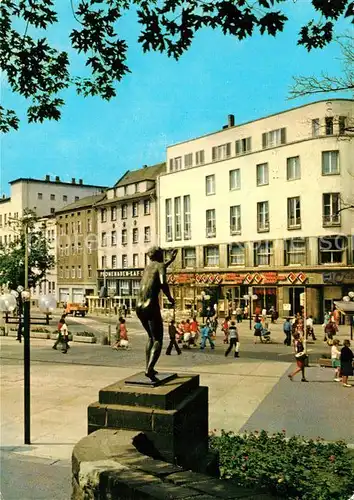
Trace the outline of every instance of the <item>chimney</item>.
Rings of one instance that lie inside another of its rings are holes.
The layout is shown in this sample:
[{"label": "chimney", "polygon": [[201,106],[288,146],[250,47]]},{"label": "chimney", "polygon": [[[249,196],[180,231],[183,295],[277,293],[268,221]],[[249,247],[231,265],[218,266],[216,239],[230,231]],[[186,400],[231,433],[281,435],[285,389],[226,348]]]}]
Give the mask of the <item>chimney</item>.
[{"label": "chimney", "polygon": [[56,182],[60,182],[60,177],[58,176],[56,176],[55,179]]},{"label": "chimney", "polygon": [[47,174],[45,177],[45,181],[50,181],[50,175]]},{"label": "chimney", "polygon": [[79,185],[83,185],[83,179],[79,179]]},{"label": "chimney", "polygon": [[229,114],[228,117],[228,126],[229,128],[234,126],[235,124],[235,116],[233,114]]},{"label": "chimney", "polygon": [[72,178],[72,184],[76,184],[76,179],[74,178]]}]

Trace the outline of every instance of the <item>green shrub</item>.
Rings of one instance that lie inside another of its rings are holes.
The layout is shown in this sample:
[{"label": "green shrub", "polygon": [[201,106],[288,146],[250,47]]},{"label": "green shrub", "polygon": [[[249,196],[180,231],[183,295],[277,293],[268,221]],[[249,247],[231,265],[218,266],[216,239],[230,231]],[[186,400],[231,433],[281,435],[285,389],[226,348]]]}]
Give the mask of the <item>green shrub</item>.
[{"label": "green shrub", "polygon": [[237,435],[231,432],[222,431],[221,437],[212,433],[210,437],[211,447],[219,451],[221,477],[234,482],[245,487],[258,487],[270,493],[284,498],[296,500],[347,500],[353,494],[354,476],[354,455],[346,446],[344,442],[325,443],[322,439],[308,440],[298,436],[287,439],[284,432],[271,435],[263,430]]},{"label": "green shrub", "polygon": [[84,331],[80,331],[82,332],[75,332],[74,335],[81,336],[91,337],[95,337],[95,334],[92,332]]},{"label": "green shrub", "polygon": [[30,331],[35,332],[46,333],[50,333],[50,330],[48,328],[42,327],[34,327],[30,329],[32,330]]}]

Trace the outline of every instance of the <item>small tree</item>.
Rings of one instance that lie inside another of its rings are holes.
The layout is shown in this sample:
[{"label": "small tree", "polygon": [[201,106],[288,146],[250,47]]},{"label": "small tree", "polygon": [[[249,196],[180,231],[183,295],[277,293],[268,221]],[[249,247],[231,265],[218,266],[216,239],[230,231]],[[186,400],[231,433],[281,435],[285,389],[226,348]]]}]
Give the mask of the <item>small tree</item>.
[{"label": "small tree", "polygon": [[55,263],[54,255],[50,255],[50,248],[46,239],[36,224],[38,219],[33,211],[26,210],[22,219],[13,219],[9,221],[12,228],[14,236],[11,241],[0,247],[0,285],[7,286],[11,289],[16,289],[18,285],[25,285],[25,260],[26,226],[28,233],[28,279],[30,286],[35,286],[45,280],[47,271],[53,268]]}]

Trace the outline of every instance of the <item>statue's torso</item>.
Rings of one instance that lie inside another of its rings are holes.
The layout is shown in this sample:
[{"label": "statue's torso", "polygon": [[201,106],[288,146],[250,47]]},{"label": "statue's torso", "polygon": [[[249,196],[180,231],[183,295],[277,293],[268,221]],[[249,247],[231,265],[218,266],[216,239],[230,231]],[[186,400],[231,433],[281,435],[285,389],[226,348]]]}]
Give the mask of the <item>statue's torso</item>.
[{"label": "statue's torso", "polygon": [[141,279],[140,288],[138,296],[137,307],[141,309],[148,309],[156,307],[159,307],[159,295],[161,287],[161,278],[165,272],[164,268],[163,263],[155,262],[151,262],[146,268]]}]

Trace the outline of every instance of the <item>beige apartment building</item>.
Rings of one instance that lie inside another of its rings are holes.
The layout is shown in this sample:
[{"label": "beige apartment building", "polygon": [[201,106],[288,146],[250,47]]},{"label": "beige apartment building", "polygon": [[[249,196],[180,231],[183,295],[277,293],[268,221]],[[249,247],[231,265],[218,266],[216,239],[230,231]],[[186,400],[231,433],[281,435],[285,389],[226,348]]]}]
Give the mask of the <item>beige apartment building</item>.
[{"label": "beige apartment building", "polygon": [[57,277],[58,299],[60,303],[72,302],[77,303],[83,303],[87,296],[97,295],[97,260],[98,256],[97,223],[97,214],[94,205],[104,199],[105,193],[87,196],[56,211],[57,249]]},{"label": "beige apartment building", "polygon": [[98,256],[98,278],[99,288],[106,287],[108,295],[115,298],[115,304],[125,303],[129,309],[134,308],[142,274],[147,260],[147,252],[150,247],[157,244],[157,218],[156,177],[165,171],[165,163],[152,166],[146,166],[136,171],[127,171],[119,181],[111,188],[107,190],[105,199],[95,204],[98,220],[98,237],[99,241]]},{"label": "beige apartment building", "polygon": [[257,294],[257,299],[253,301],[253,309],[274,307],[282,315],[294,314],[304,308],[321,322],[324,311],[332,308],[334,300],[340,299],[354,287],[353,245],[354,211],[347,208],[354,202],[354,100],[334,99],[305,105],[239,125],[234,123],[234,115],[229,115],[228,124],[216,132],[167,147],[167,172],[159,177],[157,192],[159,203],[159,225],[160,245],[164,248],[179,248],[180,252],[169,276],[179,307],[185,309],[192,307],[201,297],[203,291],[218,302],[220,311],[226,312],[229,299],[242,306],[246,304],[244,296]]}]

